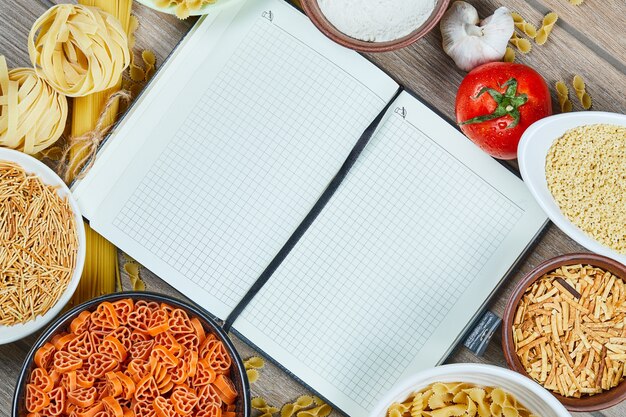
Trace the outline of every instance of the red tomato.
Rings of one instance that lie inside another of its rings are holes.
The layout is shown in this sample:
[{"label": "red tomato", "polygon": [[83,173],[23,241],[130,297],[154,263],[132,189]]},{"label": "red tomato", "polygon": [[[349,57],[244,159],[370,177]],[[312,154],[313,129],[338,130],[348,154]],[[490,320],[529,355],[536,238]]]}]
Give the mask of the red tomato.
[{"label": "red tomato", "polygon": [[482,149],[494,157],[502,159],[515,159],[517,155],[517,147],[523,132],[534,122],[552,114],[552,106],[549,88],[541,75],[531,68],[522,64],[498,62],[494,62],[477,67],[468,74],[460,85],[456,99],[456,117],[462,131],[467,136]]}]

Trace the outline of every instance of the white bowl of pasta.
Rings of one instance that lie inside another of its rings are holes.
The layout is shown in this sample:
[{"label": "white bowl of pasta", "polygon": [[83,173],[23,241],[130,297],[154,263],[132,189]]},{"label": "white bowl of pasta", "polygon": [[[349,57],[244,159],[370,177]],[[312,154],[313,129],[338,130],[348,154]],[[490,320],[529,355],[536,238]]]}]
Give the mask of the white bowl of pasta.
[{"label": "white bowl of pasta", "polygon": [[71,299],[80,281],[86,254],[86,241],[83,220],[77,203],[62,179],[47,166],[33,157],[17,151],[0,147],[0,236],[3,244],[0,250],[0,268],[3,272],[0,284],[0,345],[21,339],[41,329],[54,319]]},{"label": "white bowl of pasta", "polygon": [[[559,401],[541,386],[530,379],[510,370],[490,365],[476,364],[451,364],[425,370],[407,378],[397,385],[377,404],[370,417],[391,417],[400,416],[407,412],[417,415],[422,415],[417,411],[437,411],[434,415],[441,417],[449,417],[462,415],[483,415],[487,411],[492,415],[500,415],[526,417],[571,417],[571,415]],[[479,413],[480,408],[483,412]]]}]

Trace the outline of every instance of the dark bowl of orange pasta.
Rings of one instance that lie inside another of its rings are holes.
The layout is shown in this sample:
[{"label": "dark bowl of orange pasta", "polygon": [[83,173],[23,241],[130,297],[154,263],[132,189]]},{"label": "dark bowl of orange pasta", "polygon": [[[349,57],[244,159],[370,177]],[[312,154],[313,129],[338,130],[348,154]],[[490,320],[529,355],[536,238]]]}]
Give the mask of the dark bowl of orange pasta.
[{"label": "dark bowl of orange pasta", "polygon": [[99,297],[74,308],[57,319],[39,338],[27,356],[17,383],[13,403],[12,417],[250,417],[250,397],[248,380],[242,361],[224,330],[202,309],[167,296],[143,292],[125,292]]}]

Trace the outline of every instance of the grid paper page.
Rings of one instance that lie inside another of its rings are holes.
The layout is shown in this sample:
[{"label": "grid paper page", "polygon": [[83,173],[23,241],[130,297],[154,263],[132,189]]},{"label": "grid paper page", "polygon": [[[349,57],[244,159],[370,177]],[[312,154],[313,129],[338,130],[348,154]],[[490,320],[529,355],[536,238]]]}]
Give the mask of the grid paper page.
[{"label": "grid paper page", "polygon": [[[401,117],[393,113],[380,128],[330,202],[273,276],[235,323],[234,327],[280,363],[301,363],[293,372],[351,415],[363,414],[395,383],[444,321],[449,311],[461,301],[481,270],[525,212]],[[453,342],[441,340],[440,354]]]},{"label": "grid paper page", "polygon": [[141,245],[143,249],[204,290],[223,306],[219,309],[207,302],[207,308],[217,315],[224,315],[238,302],[303,219],[343,162],[363,131],[384,105],[384,101],[353,77],[282,29],[259,16],[248,34],[211,84],[128,200],[114,217],[113,224],[117,231]]}]

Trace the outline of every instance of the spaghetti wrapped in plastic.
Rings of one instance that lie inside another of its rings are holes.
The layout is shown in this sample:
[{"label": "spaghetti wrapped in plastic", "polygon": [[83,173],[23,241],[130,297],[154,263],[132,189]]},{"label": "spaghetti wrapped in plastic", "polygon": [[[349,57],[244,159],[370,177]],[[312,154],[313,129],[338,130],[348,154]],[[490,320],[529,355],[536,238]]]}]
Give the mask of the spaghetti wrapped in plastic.
[{"label": "spaghetti wrapped in plastic", "polygon": [[38,75],[45,78],[51,86],[59,92],[71,97],[79,97],[108,89],[116,86],[123,71],[131,63],[127,36],[119,21],[109,14],[97,8],[80,5],[61,4],[51,8],[36,21],[29,34],[28,43],[30,59]]},{"label": "spaghetti wrapped in plastic", "polygon": [[0,116],[0,146],[12,148],[33,155],[49,147],[59,139],[64,130],[68,112],[67,98],[53,90],[50,85],[40,78],[32,68],[17,68],[9,71],[4,56],[0,56]]}]

